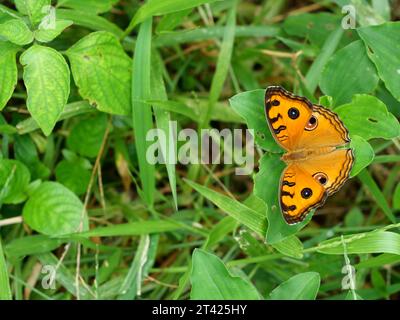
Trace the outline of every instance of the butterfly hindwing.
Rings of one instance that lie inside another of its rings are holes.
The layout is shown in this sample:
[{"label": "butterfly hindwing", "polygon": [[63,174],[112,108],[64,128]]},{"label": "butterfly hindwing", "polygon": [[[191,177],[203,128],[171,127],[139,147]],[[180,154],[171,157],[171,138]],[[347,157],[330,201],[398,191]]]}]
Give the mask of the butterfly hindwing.
[{"label": "butterfly hindwing", "polygon": [[281,177],[280,188],[280,194],[279,196],[281,211],[285,220],[289,224],[294,224],[303,221],[309,211],[323,204],[326,198],[327,194],[323,186],[322,186],[308,173],[304,171],[301,167],[296,164],[290,164],[284,171]]}]

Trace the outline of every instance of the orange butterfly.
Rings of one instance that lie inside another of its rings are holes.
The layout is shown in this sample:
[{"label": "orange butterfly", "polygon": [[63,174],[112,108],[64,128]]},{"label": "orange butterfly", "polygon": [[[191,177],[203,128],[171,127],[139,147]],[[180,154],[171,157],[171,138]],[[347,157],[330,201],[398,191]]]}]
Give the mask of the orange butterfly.
[{"label": "orange butterfly", "polygon": [[345,182],[349,177],[354,160],[353,150],[349,147],[350,140],[348,132],[338,115],[322,106],[313,104],[307,99],[293,94],[278,86],[271,86],[266,89],[265,102],[265,111],[271,133],[277,143],[287,151],[281,158],[287,165],[281,176],[279,197],[281,210],[284,218],[289,225],[301,222],[311,210],[322,206],[328,196],[336,192]]}]

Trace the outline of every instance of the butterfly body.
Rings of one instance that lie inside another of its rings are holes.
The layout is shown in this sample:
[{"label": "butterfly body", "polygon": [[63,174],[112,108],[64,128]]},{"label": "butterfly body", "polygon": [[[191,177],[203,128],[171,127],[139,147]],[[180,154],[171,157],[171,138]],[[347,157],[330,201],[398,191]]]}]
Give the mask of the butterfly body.
[{"label": "butterfly body", "polygon": [[282,88],[277,86],[267,87],[265,99],[265,111],[271,133],[278,144],[286,151],[281,158],[287,165],[281,176],[279,197],[281,210],[287,223],[292,224],[301,222],[311,210],[323,205],[327,197],[337,191],[349,177],[354,159],[353,153],[349,146],[350,140],[347,129],[335,113],[319,105],[312,104],[308,99],[294,95]]}]

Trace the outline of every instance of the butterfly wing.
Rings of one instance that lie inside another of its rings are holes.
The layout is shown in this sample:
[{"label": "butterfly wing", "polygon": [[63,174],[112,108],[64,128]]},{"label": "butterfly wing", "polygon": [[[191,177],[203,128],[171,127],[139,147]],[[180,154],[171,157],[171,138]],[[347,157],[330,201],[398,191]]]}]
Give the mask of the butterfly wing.
[{"label": "butterfly wing", "polygon": [[310,149],[327,146],[342,146],[350,141],[347,130],[342,122],[335,113],[319,105],[314,105],[306,98],[294,95],[279,86],[272,86],[267,88],[265,98],[265,110],[270,130],[276,141],[285,149],[289,151],[297,150],[305,148]]},{"label": "butterfly wing", "polygon": [[272,134],[277,143],[285,149],[289,151],[296,149],[302,132],[312,113],[312,104],[306,99],[292,94],[281,87],[277,86],[271,86],[267,88],[265,96],[265,112],[269,127]]},{"label": "butterfly wing", "polygon": [[328,153],[320,155],[300,162],[294,162],[288,165],[282,175],[280,185],[280,204],[282,213],[284,218],[288,224],[293,224],[301,222],[311,210],[322,206],[328,196],[336,192],[345,182],[349,177],[354,160],[352,149],[336,149]]},{"label": "butterfly wing", "polygon": [[323,204],[327,196],[327,194],[323,186],[318,183],[310,174],[297,164],[294,163],[289,165],[284,171],[281,177],[279,198],[281,211],[285,220],[289,224],[295,224],[301,222],[311,210]]}]

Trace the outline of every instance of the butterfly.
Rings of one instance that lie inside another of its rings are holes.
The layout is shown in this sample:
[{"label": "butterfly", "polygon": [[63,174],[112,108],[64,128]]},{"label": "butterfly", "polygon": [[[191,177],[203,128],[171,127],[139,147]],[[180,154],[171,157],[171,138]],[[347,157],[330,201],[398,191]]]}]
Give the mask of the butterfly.
[{"label": "butterfly", "polygon": [[327,197],[339,190],[349,177],[354,161],[354,155],[352,150],[349,146],[350,140],[348,131],[336,113],[322,106],[313,104],[307,99],[293,94],[278,86],[271,86],[266,89],[265,100],[265,112],[270,131],[275,140],[286,152],[281,158],[287,165],[280,178],[279,197],[280,208],[286,222],[291,225],[303,221],[310,211],[323,205]]}]

